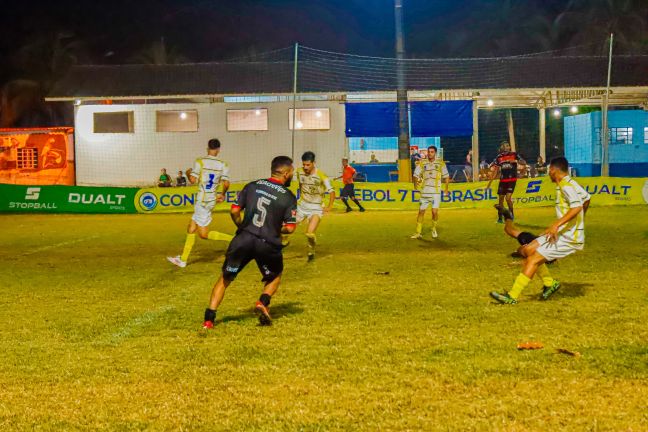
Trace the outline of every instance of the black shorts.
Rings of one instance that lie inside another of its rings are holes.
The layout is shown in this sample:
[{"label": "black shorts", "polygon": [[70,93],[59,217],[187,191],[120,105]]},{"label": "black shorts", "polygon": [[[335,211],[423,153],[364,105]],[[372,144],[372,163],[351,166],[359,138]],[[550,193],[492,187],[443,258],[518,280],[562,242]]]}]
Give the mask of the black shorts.
[{"label": "black shorts", "polygon": [[281,248],[267,242],[259,237],[244,231],[242,231],[234,237],[228,247],[222,269],[224,279],[230,281],[234,280],[247,264],[253,259],[255,260],[259,269],[262,274],[262,281],[269,282],[273,280],[283,272],[283,257]]},{"label": "black shorts", "polygon": [[341,192],[341,198],[355,198],[355,194],[354,185],[353,183],[349,184],[345,184]]},{"label": "black shorts", "polygon": [[527,232],[521,232],[517,237],[517,239],[520,245],[525,245],[529,244],[534,241],[537,237],[537,236],[531,233]]},{"label": "black shorts", "polygon": [[515,191],[516,181],[504,182],[500,181],[498,187],[498,195],[502,195],[511,194]]}]

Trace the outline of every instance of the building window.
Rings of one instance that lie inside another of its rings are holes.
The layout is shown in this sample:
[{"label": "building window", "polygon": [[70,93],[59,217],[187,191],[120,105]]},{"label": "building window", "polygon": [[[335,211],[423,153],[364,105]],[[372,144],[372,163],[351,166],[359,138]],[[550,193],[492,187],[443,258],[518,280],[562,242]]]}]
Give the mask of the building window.
[{"label": "building window", "polygon": [[227,110],[227,130],[231,132],[246,131],[268,131],[268,110],[264,108],[260,108],[257,109]]},{"label": "building window", "polygon": [[[608,141],[610,145],[625,144],[632,144],[633,138],[633,128],[609,128],[608,131]],[[596,128],[596,138],[598,143],[601,144],[601,128]]]},{"label": "building window", "polygon": [[165,110],[163,111],[156,111],[156,132],[198,132],[198,114],[197,110]]},{"label": "building window", "polygon": [[610,144],[632,144],[633,136],[633,128],[610,128]]},{"label": "building window", "polygon": [[38,169],[38,149],[36,148],[24,147],[26,148],[17,148],[17,169]]},{"label": "building window", "polygon": [[134,133],[134,118],[133,111],[129,111],[127,112],[110,112],[94,113],[94,133]]},{"label": "building window", "polygon": [[644,144],[648,144],[648,127],[644,127]]},{"label": "building window", "polygon": [[[328,108],[308,108],[306,109],[297,109],[295,115],[296,130],[330,130],[330,113]],[[293,130],[293,109],[289,109],[289,129]]]}]

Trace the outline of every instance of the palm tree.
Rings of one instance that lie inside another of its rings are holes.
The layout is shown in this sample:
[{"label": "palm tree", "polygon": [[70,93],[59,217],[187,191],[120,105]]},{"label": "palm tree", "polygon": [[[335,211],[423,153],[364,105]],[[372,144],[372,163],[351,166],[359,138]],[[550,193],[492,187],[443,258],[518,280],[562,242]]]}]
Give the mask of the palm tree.
[{"label": "palm tree", "polygon": [[186,63],[190,60],[174,48],[168,48],[164,38],[163,37],[155,41],[150,45],[132,57],[132,62],[140,64],[156,65],[177,64]]}]

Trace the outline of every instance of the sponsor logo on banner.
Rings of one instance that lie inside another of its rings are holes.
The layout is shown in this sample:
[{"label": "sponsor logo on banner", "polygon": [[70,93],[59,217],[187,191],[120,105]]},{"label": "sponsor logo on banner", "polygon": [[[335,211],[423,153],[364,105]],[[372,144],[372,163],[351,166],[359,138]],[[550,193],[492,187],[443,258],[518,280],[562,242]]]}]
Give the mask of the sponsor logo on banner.
[{"label": "sponsor logo on banner", "polygon": [[529,194],[534,193],[538,193],[540,190],[542,184],[542,180],[535,180],[529,182],[526,189],[526,193]]},{"label": "sponsor logo on banner", "polygon": [[28,187],[26,191],[25,200],[38,200],[40,195],[41,188],[39,187]]},{"label": "sponsor logo on banner", "polygon": [[103,204],[104,205],[110,205],[110,209],[126,209],[122,204],[127,195],[123,194],[118,194],[86,193],[78,193],[74,192],[68,194],[68,203],[72,204],[93,205]]},{"label": "sponsor logo on banner", "polygon": [[150,211],[154,210],[156,208],[158,201],[157,197],[154,193],[146,192],[140,196],[139,201],[140,206],[145,210]]}]

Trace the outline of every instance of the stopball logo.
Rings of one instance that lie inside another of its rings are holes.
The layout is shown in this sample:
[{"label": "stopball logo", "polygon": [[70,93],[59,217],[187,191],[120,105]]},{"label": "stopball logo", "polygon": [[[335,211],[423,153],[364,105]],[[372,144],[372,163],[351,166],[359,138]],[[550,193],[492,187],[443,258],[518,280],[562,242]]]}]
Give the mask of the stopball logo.
[{"label": "stopball logo", "polygon": [[152,211],[157,206],[158,200],[155,194],[148,192],[143,194],[139,197],[139,202],[142,208],[148,211]]},{"label": "stopball logo", "polygon": [[526,192],[527,194],[534,193],[538,193],[540,190],[542,182],[543,181],[540,180],[536,181],[530,181],[527,186]]},{"label": "stopball logo", "polygon": [[25,200],[38,200],[39,198],[40,193],[41,189],[40,187],[28,187],[26,191]]}]

